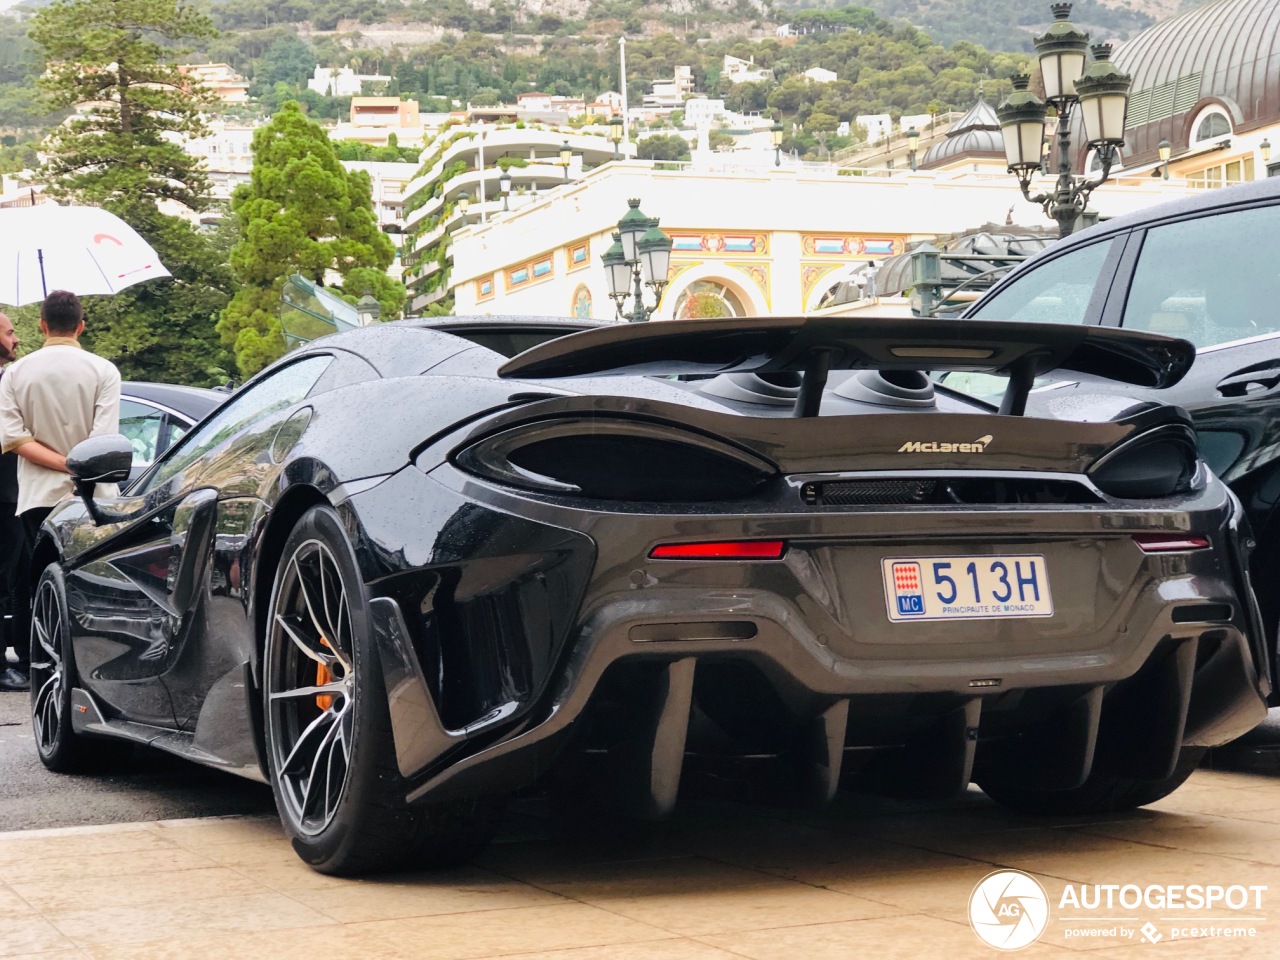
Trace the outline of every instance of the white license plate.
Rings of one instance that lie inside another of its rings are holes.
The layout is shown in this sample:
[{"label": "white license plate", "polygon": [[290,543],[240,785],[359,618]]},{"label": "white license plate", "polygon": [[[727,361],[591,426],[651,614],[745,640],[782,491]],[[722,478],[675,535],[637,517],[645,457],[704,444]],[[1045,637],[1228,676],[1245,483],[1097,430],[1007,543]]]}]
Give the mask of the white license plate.
[{"label": "white license plate", "polygon": [[892,558],[881,560],[889,620],[897,622],[936,620],[988,619],[1053,616],[1053,605],[1045,561],[1042,555],[1020,555],[998,556],[972,556]]}]

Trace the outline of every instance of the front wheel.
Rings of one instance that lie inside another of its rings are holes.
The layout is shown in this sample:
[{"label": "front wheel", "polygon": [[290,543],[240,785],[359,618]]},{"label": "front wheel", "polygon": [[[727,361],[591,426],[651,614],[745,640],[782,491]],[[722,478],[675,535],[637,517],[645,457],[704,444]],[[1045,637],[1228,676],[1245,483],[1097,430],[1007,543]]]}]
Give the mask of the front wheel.
[{"label": "front wheel", "polygon": [[74,685],[74,662],[71,655],[70,621],[62,572],[56,564],[50,564],[42,573],[36,588],[33,605],[31,634],[30,695],[32,728],[39,758],[48,769],[61,773],[81,772],[86,766],[85,738],[72,729],[71,692]]},{"label": "front wheel", "polygon": [[1158,780],[1142,780],[1109,775],[1092,774],[1077,788],[1060,791],[1037,791],[1002,785],[979,784],[994,800],[1017,811],[1036,814],[1061,815],[1093,814],[1126,811],[1155,802],[1171,794],[1189,778],[1204,757],[1207,749],[1199,747],[1183,747],[1171,777]]},{"label": "front wheel", "polygon": [[389,869],[411,864],[428,867],[453,865],[468,859],[488,843],[497,824],[496,803],[475,800],[444,807],[416,807],[404,803],[405,787],[397,769],[384,687],[373,646],[368,606],[352,549],[334,509],[317,505],[301,518],[286,542],[274,583],[268,617],[264,665],[264,708],[270,777],[282,822],[298,855],[319,872],[346,875]]}]

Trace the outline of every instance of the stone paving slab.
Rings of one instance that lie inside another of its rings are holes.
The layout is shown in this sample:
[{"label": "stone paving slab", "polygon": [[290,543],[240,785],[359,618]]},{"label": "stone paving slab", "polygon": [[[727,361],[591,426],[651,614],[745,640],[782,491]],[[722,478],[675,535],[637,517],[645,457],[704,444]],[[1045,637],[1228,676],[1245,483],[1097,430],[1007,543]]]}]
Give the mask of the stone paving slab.
[{"label": "stone paving slab", "polygon": [[[1002,956],[975,935],[967,915],[974,886],[993,871],[1013,867],[1038,879],[1050,901],[1050,919],[1040,940],[1017,954],[1021,957],[1179,958],[1280,957],[1280,786],[1274,776],[1202,769],[1175,795],[1140,812],[1102,817],[1029,818],[1005,812],[976,790],[948,803],[903,804],[852,794],[821,813],[704,800],[681,808],[673,823],[652,829],[559,823],[545,800],[519,804],[502,838],[470,866],[445,873],[411,873],[345,881],[316,874],[295,857],[273,816],[236,817],[0,833],[0,958],[55,960],[185,960],[321,956],[438,960],[831,960],[943,957],[953,960]],[[1257,887],[1247,909],[1122,906],[1100,911],[1061,905],[1066,889],[1092,891],[1094,885]],[[1223,929],[1255,930],[1253,937],[1174,937]]]}]

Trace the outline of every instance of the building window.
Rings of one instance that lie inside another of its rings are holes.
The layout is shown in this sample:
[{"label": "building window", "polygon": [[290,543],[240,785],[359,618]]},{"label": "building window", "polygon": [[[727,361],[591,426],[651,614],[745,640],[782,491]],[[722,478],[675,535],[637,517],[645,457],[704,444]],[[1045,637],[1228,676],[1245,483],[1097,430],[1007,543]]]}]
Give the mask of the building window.
[{"label": "building window", "polygon": [[1192,140],[1192,144],[1228,136],[1232,133],[1231,123],[1227,115],[1219,109],[1214,108],[1205,113],[1197,120]]},{"label": "building window", "polygon": [[570,271],[582,268],[589,265],[589,245],[587,241],[570,246],[566,252],[567,262],[567,269]]},{"label": "building window", "polygon": [[494,297],[494,277],[490,275],[477,281],[477,300],[486,300]]},{"label": "building window", "polygon": [[1190,186],[1202,188],[1214,188],[1255,180],[1255,164],[1252,155],[1243,158],[1219,164],[1184,174]]},{"label": "building window", "polygon": [[510,268],[505,273],[505,283],[508,290],[528,284],[536,280],[543,280],[552,276],[554,272],[552,255],[546,255]]}]

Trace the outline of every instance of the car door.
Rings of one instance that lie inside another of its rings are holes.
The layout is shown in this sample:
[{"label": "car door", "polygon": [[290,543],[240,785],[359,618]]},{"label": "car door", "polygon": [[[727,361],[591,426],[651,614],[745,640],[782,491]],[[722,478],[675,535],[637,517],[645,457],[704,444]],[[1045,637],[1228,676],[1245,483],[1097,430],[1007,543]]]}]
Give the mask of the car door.
[{"label": "car door", "polygon": [[194,423],[191,419],[146,399],[126,395],[121,398],[119,432],[129,440],[134,452],[130,481],[135,480],[188,431]]},{"label": "car door", "polygon": [[[217,630],[211,631],[209,585],[221,539],[229,538],[243,547],[243,508],[223,509],[222,493],[244,477],[264,479],[261,448],[270,446],[273,433],[265,426],[304,398],[329,365],[330,356],[310,356],[280,368],[245,389],[158,460],[125,495],[107,505],[124,520],[85,533],[93,543],[67,570],[68,605],[72,613],[73,649],[80,682],[113,711],[130,720],[161,727],[182,727],[190,717],[190,686],[206,690],[209,682],[233,668],[242,652],[245,630],[243,606],[217,611]],[[186,679],[178,694],[168,679],[177,672]]]},{"label": "car door", "polygon": [[1230,484],[1249,486],[1250,475],[1269,472],[1280,458],[1280,265],[1271,246],[1280,229],[1280,204],[1225,211],[1152,226],[1136,239],[1141,247],[1118,310],[1123,327],[1181,337],[1196,344],[1197,360],[1184,380],[1159,398],[1188,408],[1196,422],[1202,453],[1212,468]]}]

